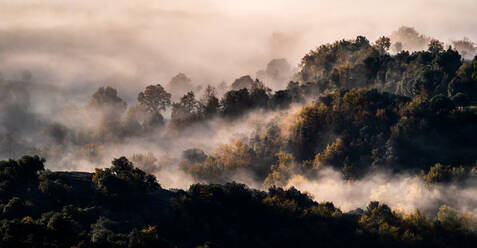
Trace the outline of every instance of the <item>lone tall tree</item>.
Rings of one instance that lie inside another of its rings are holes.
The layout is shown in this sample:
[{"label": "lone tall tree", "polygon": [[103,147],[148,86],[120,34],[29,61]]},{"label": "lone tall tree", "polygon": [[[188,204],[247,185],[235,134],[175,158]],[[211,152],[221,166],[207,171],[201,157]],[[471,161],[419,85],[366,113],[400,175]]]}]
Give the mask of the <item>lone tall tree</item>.
[{"label": "lone tall tree", "polygon": [[149,111],[154,112],[158,112],[161,110],[165,110],[167,106],[171,105],[171,94],[166,91],[160,84],[155,85],[151,85],[146,87],[145,91],[138,94],[138,102]]},{"label": "lone tall tree", "polygon": [[90,100],[90,105],[95,107],[104,108],[108,107],[111,108],[117,109],[121,111],[123,111],[126,109],[127,105],[118,95],[117,90],[111,87],[107,86],[108,87],[100,87],[92,96]]},{"label": "lone tall tree", "polygon": [[438,53],[443,51],[444,49],[443,45],[439,40],[433,39],[429,42],[428,47],[428,51],[432,53]]},{"label": "lone tall tree", "polygon": [[376,47],[379,51],[379,52],[383,54],[384,53],[389,49],[391,45],[391,41],[389,37],[383,36],[382,35],[375,43]]}]

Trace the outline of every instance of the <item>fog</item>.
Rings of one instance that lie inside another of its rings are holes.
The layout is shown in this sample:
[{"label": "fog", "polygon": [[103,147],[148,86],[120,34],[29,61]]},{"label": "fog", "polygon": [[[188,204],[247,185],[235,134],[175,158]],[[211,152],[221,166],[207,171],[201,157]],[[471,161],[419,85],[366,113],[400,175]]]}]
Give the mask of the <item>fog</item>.
[{"label": "fog", "polygon": [[40,81],[75,90],[76,96],[80,92],[90,91],[100,85],[111,85],[123,93],[128,101],[134,100],[137,90],[150,83],[165,83],[180,71],[187,74],[195,84],[217,84],[224,80],[230,84],[237,77],[248,74],[253,75],[274,58],[286,58],[292,66],[296,67],[304,53],[323,43],[364,34],[372,41],[381,35],[388,35],[402,25],[413,27],[419,32],[446,42],[467,37],[477,41],[477,34],[474,28],[477,24],[474,14],[477,10],[477,4],[473,0],[450,1],[414,1],[410,0],[395,2],[367,1],[284,1],[218,1],[210,0],[188,1],[100,1],[41,1],[0,1],[0,70],[5,77],[16,75],[27,69]]},{"label": "fog", "polygon": [[457,209],[462,212],[468,212],[477,213],[477,202],[475,184],[470,183],[469,185],[462,187],[445,184],[444,185],[438,184],[432,185],[428,184],[419,176],[407,174],[394,174],[383,172],[369,174],[365,178],[358,180],[348,181],[343,178],[341,173],[329,168],[323,168],[315,179],[307,179],[299,175],[295,176],[289,180],[288,187],[293,186],[312,195],[315,200],[321,202],[330,201],[343,210],[348,211],[364,207],[371,201],[377,201],[384,202],[395,209],[405,212],[413,211],[419,209],[427,213],[432,213],[442,204],[447,204]]},{"label": "fog", "polygon": [[[12,136],[37,145],[36,149],[47,148],[53,159],[47,162],[47,168],[54,170],[74,170],[91,171],[96,167],[108,167],[114,157],[151,153],[156,158],[150,170],[164,187],[185,188],[196,180],[177,167],[182,151],[191,148],[199,148],[211,153],[218,145],[229,143],[238,138],[247,139],[255,130],[276,119],[287,120],[300,106],[281,112],[254,111],[232,122],[216,118],[191,127],[181,135],[171,136],[166,128],[146,137],[142,136],[122,139],[115,143],[96,144],[88,150],[81,150],[81,134],[98,132],[104,112],[88,108],[87,102],[94,91],[100,86],[112,86],[118,90],[118,95],[131,106],[135,106],[137,94],[147,85],[161,83],[164,87],[176,75],[181,72],[191,79],[193,87],[215,85],[225,82],[229,85],[236,79],[245,75],[262,78],[274,90],[283,89],[305,54],[321,44],[363,35],[372,41],[383,35],[390,35],[401,26],[413,27],[421,34],[449,43],[467,37],[473,41],[477,40],[477,17],[477,3],[473,0],[449,1],[441,0],[405,1],[284,1],[222,1],[218,0],[174,1],[41,1],[13,1],[0,1],[0,71],[2,80],[10,82],[6,87],[14,91],[14,97],[0,98],[0,142]],[[363,207],[371,200],[380,200],[400,209],[431,209],[440,203],[462,201],[456,207],[463,211],[475,211],[474,190],[447,188],[439,186],[429,187],[418,177],[407,175],[374,174],[354,182],[345,181],[339,173],[325,168],[314,181],[295,174],[287,184],[309,192],[319,201],[333,201],[344,210]],[[69,130],[60,143],[43,132],[52,123],[61,124]],[[270,61],[283,58],[281,66],[289,73],[278,76],[267,75]],[[263,186],[244,171],[231,179],[259,188]],[[87,160],[84,153],[98,154]],[[22,151],[32,148],[18,144]],[[18,155],[13,152],[1,159]],[[9,143],[14,150],[17,144]]]}]

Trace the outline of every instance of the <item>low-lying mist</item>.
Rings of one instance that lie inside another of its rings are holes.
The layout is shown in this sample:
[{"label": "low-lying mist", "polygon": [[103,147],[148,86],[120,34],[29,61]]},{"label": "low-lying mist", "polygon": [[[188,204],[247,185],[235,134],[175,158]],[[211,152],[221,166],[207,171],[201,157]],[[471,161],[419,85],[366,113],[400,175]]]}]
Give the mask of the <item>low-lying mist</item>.
[{"label": "low-lying mist", "polygon": [[320,172],[316,178],[307,179],[299,175],[292,177],[288,182],[287,187],[293,186],[300,190],[310,193],[317,202],[330,201],[345,211],[353,210],[357,208],[363,208],[368,202],[373,201],[384,202],[395,209],[407,212],[419,209],[424,212],[433,214],[441,204],[446,204],[463,212],[471,212],[475,214],[477,210],[477,199],[475,196],[475,180],[468,185],[463,187],[459,187],[455,185],[443,184],[430,185],[423,180],[423,178],[417,175],[403,174],[394,174],[382,172],[373,173],[368,175],[363,179],[350,181],[343,178],[341,173],[329,168],[325,168]]},{"label": "low-lying mist", "polygon": [[[443,203],[462,211],[477,213],[477,200],[472,180],[461,186],[437,183],[430,185],[419,173],[373,171],[359,178],[350,179],[334,167],[315,168],[313,158],[275,157],[275,152],[298,153],[289,132],[307,132],[307,128],[297,129],[303,107],[318,101],[321,92],[297,101],[293,91],[305,84],[298,76],[303,56],[311,49],[332,41],[363,35],[374,41],[384,34],[390,37],[390,54],[425,50],[433,38],[441,39],[445,47],[454,47],[467,62],[477,54],[475,45],[477,20],[475,16],[477,6],[472,0],[460,1],[460,6],[444,1],[404,1],[384,4],[379,1],[341,1],[337,3],[315,1],[260,3],[253,1],[230,2],[209,0],[179,1],[104,1],[100,4],[94,1],[46,1],[41,4],[31,1],[4,1],[0,3],[0,147],[0,159],[17,158],[24,154],[39,154],[47,158],[46,167],[51,170],[92,172],[96,168],[109,167],[112,159],[125,156],[142,169],[155,175],[164,188],[187,188],[194,183],[220,183],[224,180],[242,182],[253,188],[267,189],[267,180],[308,192],[318,201],[332,201],[344,211],[365,207],[369,201],[382,201],[397,209],[433,211]],[[218,104],[231,89],[235,95],[242,88],[258,92],[279,103],[287,89],[292,103],[282,108],[267,103],[226,118],[217,115],[202,121],[196,121],[184,128],[172,122],[174,105],[179,110],[183,95],[193,91],[194,107],[206,105],[208,85],[212,86]],[[249,150],[256,152],[243,160],[258,161],[264,153],[271,157],[267,168],[234,168],[219,179],[206,180],[203,171],[195,171],[199,165],[209,163],[226,172],[227,167],[215,161],[221,159],[235,166],[233,153],[250,154]],[[171,94],[172,102],[153,119],[139,109],[138,96],[147,86],[160,84]],[[321,150],[338,150],[341,140],[332,130],[318,140]],[[92,97],[98,87],[114,87],[106,100],[114,99],[103,107],[95,105]],[[184,166],[184,151],[195,148],[203,158]],[[258,142],[280,146],[277,150],[255,151]],[[392,152],[392,145],[386,144],[386,150],[373,149],[373,155]],[[304,176],[305,166],[312,167],[313,176]],[[386,111],[381,108],[370,115],[385,115]],[[294,159],[309,163],[296,165]],[[271,129],[274,133],[260,136]],[[130,121],[139,115],[140,121]]]}]

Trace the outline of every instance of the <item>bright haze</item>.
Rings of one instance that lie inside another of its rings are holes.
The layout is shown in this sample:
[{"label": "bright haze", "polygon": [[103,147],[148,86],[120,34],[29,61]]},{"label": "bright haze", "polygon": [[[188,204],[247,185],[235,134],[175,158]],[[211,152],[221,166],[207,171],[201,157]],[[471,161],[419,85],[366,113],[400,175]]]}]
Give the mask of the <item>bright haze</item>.
[{"label": "bright haze", "polygon": [[377,1],[373,0],[355,1],[350,0],[336,1],[294,1],[278,0],[270,1],[174,0],[144,1],[51,1],[5,0],[0,2],[0,70],[5,78],[17,77],[25,70],[29,70],[36,80],[84,93],[86,98],[98,85],[111,85],[124,94],[127,101],[133,101],[138,90],[151,83],[164,83],[179,72],[185,73],[197,84],[217,84],[224,81],[230,84],[235,78],[248,74],[253,76],[273,58],[286,58],[292,66],[296,67],[305,53],[323,43],[365,34],[372,41],[382,35],[387,35],[401,26],[413,27],[421,33],[446,42],[466,37],[477,41],[476,25],[477,3],[473,0],[427,0]]}]

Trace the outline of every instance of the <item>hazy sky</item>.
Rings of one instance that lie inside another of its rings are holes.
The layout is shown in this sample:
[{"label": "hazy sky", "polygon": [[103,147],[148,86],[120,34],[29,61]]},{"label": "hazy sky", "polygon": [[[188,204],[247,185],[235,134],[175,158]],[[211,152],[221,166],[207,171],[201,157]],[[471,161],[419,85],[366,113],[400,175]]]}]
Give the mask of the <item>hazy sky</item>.
[{"label": "hazy sky", "polygon": [[257,70],[262,69],[272,57],[286,57],[292,65],[297,65],[303,54],[322,43],[344,38],[353,38],[357,35],[366,35],[372,42],[380,35],[386,35],[403,25],[414,27],[421,33],[447,41],[468,37],[477,41],[477,0],[411,0],[389,1],[365,0],[320,1],[314,0],[291,1],[285,0],[261,1],[252,0],[232,1],[219,0],[97,1],[52,1],[2,0],[0,4],[0,72],[6,77],[13,77],[25,69],[31,70],[36,78],[53,84],[79,88],[88,88],[92,85],[110,84],[133,95],[146,84],[166,82],[178,72],[184,72],[196,83],[218,83],[223,80],[230,83],[233,79],[246,74],[254,75]]}]

